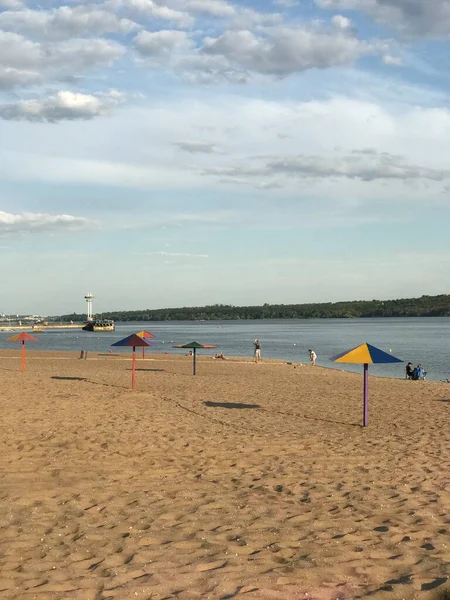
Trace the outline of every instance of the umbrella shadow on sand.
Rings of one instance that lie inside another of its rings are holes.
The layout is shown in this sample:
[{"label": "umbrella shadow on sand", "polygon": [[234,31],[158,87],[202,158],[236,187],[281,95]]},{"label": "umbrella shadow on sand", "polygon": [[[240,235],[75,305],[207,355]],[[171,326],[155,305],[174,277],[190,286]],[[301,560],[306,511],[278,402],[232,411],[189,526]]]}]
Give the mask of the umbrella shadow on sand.
[{"label": "umbrella shadow on sand", "polygon": [[51,379],[56,380],[78,381],[88,381],[88,379],[84,377],[68,376],[52,376]]},{"label": "umbrella shadow on sand", "polygon": [[262,407],[257,404],[236,403],[228,402],[222,402],[204,401],[202,405],[209,407],[221,408],[232,409],[258,409]]},{"label": "umbrella shadow on sand", "polygon": [[[165,372],[165,369],[155,368],[135,368],[135,371],[152,372]],[[130,370],[132,369],[128,369],[126,370]]]}]

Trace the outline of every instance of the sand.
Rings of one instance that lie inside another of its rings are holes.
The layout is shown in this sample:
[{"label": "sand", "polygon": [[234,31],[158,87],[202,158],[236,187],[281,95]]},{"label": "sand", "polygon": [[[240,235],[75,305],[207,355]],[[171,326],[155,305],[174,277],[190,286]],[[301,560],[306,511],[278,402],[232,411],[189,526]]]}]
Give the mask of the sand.
[{"label": "sand", "polygon": [[138,361],[137,390],[131,391],[131,362],[123,357],[91,355],[88,360],[79,360],[75,354],[28,352],[27,373],[20,373],[19,353],[2,350],[0,360],[2,414],[0,444],[0,598],[48,600],[165,599],[291,599],[342,600],[371,597],[377,600],[431,598],[447,587],[450,574],[450,390],[449,384],[370,378],[370,426],[361,429],[362,376],[315,367],[199,358],[197,378],[192,377],[190,358],[169,356]]}]

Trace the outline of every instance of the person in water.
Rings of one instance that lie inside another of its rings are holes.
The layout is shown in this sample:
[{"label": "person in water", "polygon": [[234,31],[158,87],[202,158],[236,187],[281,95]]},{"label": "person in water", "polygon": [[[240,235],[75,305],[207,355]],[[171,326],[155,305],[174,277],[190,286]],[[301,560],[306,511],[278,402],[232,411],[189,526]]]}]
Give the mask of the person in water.
[{"label": "person in water", "polygon": [[317,354],[311,349],[308,350],[309,354],[312,367],[316,365]]}]

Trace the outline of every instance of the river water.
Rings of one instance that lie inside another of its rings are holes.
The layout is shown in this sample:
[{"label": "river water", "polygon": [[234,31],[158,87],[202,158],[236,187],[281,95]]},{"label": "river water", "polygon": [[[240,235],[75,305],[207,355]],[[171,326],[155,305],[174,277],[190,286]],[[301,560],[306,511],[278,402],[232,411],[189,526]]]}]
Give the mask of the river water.
[{"label": "river water", "polygon": [[[251,321],[195,322],[161,322],[116,324],[116,332],[94,333],[77,330],[52,330],[36,334],[39,339],[38,343],[29,343],[28,348],[48,350],[86,350],[92,352],[109,352],[112,343],[132,333],[145,329],[157,336],[152,341],[148,353],[179,353],[183,351],[173,349],[171,344],[182,344],[195,340],[201,343],[217,345],[219,351],[228,356],[251,356],[253,352],[253,340],[260,337],[262,345],[262,357],[302,363],[308,362],[308,348],[313,348],[318,356],[318,365],[330,368],[338,368],[361,373],[362,367],[357,365],[337,365],[328,359],[332,356],[366,342],[378,347],[403,360],[405,364],[375,365],[370,367],[370,374],[391,377],[404,377],[406,361],[411,361],[415,365],[419,362],[424,365],[429,380],[450,380],[450,318],[379,318],[373,319],[271,320]],[[0,331],[0,348],[10,348],[14,345],[6,340],[14,333]],[[214,350],[202,351],[205,354],[214,354]],[[113,352],[129,350],[112,348]]]}]

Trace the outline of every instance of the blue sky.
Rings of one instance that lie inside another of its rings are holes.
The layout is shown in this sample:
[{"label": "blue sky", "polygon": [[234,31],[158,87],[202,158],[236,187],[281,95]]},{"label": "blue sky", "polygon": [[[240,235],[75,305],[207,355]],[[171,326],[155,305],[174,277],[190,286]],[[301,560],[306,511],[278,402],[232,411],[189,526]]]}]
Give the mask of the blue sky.
[{"label": "blue sky", "polygon": [[113,0],[27,3],[21,0],[0,0],[0,264],[3,280],[0,292],[0,312],[55,314],[84,310],[83,294],[94,291],[96,311],[221,303],[245,304],[306,302],[401,297],[448,292],[450,157],[449,69],[450,0],[247,0]]}]

